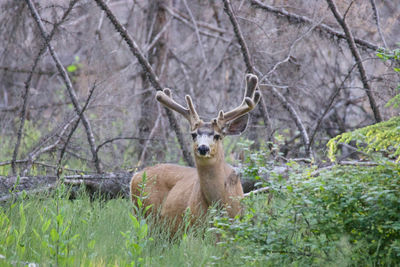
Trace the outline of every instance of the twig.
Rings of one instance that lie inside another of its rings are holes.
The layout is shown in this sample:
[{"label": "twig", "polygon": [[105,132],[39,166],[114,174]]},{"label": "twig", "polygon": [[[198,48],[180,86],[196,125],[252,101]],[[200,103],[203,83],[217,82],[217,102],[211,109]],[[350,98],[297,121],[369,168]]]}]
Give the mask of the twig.
[{"label": "twig", "polygon": [[[49,163],[34,161],[33,160],[32,165],[36,165],[50,168],[55,169],[57,169],[57,166],[49,164]],[[28,163],[29,159],[24,159],[22,160],[17,160],[16,163],[19,164],[24,164]],[[67,168],[64,169],[64,170],[81,173],[82,171],[82,170]],[[0,162],[0,166],[6,166],[11,164],[11,159],[10,161]]]},{"label": "twig", "polygon": [[264,188],[260,188],[249,192],[244,194],[244,197],[247,197],[252,195],[255,194],[268,191],[270,190],[270,187],[262,187]]},{"label": "twig", "polygon": [[354,64],[344,79],[338,87],[334,90],[328,99],[328,104],[326,107],[324,111],[318,119],[316,124],[312,132],[309,144],[310,147],[312,147],[316,134],[318,131],[321,124],[325,117],[328,113],[334,101],[334,100],[338,95],[343,87],[345,82],[350,76],[355,66]]},{"label": "twig", "polygon": [[386,42],[380,26],[379,17],[379,13],[376,6],[375,0],[370,0],[371,5],[374,13],[374,16],[376,24],[378,31],[378,32],[383,43],[385,48],[387,48],[387,44]]},{"label": "twig", "polygon": [[189,14],[190,17],[194,26],[195,31],[199,46],[201,54],[203,58],[203,60],[206,66],[208,65],[207,60],[204,49],[200,36],[199,31],[197,24],[197,23],[189,6],[188,5],[186,0],[183,0],[184,5]]},{"label": "twig", "polygon": [[109,139],[100,144],[97,148],[97,152],[105,145],[109,143],[111,143],[115,141],[122,140],[132,140],[149,141],[165,141],[161,139],[151,138],[153,139],[147,138],[143,138],[132,136],[120,136],[122,137],[117,137]]},{"label": "twig", "polygon": [[153,127],[149,135],[148,140],[147,139],[143,147],[139,160],[139,165],[144,162],[146,153],[147,152],[147,148],[150,142],[150,141],[154,136],[156,132],[159,127],[161,120],[161,109],[159,113],[159,114]]},{"label": "twig", "polygon": [[[265,76],[268,76],[276,70],[278,66],[286,62],[291,61],[289,60],[293,57],[292,54],[293,51],[299,42],[303,39],[314,29],[322,22],[324,18],[320,18],[322,19],[318,22],[315,22],[315,24],[312,24],[310,28],[305,32],[301,34],[298,38],[294,40],[292,44],[290,45],[288,54],[285,59],[282,60],[276,63],[271,69]],[[259,80],[262,81],[263,79]]]},{"label": "twig", "polygon": [[371,87],[370,87],[365,69],[363,65],[361,57],[359,52],[355,44],[354,38],[347,24],[338,10],[333,0],[326,0],[328,5],[335,17],[337,21],[343,29],[345,33],[348,44],[352,54],[357,64],[358,69],[361,77],[361,80],[366,91],[375,119],[376,122],[381,122],[382,118],[380,112],[373,96]]},{"label": "twig", "polygon": [[[30,86],[33,75],[41,57],[45,53],[47,46],[45,42],[41,48],[34,61],[34,63],[30,71],[27,79],[25,83],[25,90],[23,100],[23,102],[20,119],[21,117],[19,128],[17,134],[17,141],[14,148],[11,167],[12,167],[12,172],[15,176],[16,170],[15,162],[18,155],[20,145],[22,137],[23,129],[25,124],[27,105],[28,107]],[[68,8],[64,13],[60,21],[55,24],[51,32],[48,36],[48,43],[52,39],[59,25],[63,23],[71,11],[77,0],[72,0]]]},{"label": "twig", "polygon": [[[76,116],[66,123],[62,128],[59,134],[57,139],[54,143],[40,149],[38,148],[28,154],[28,160],[27,165],[24,170],[22,175],[27,175],[32,165],[33,161],[37,158],[42,154],[52,150],[56,148],[57,146],[61,141],[64,134],[72,123],[80,117],[76,115]],[[42,144],[46,143],[46,139]],[[48,138],[49,139],[52,137]]]},{"label": "twig", "polygon": [[[216,33],[222,34],[226,34],[226,29],[210,24],[206,22],[197,20],[196,22],[197,26],[202,27],[211,31],[218,32]],[[184,14],[178,10],[177,10],[166,5],[163,5],[163,9],[164,8],[174,17],[179,20],[186,20],[187,23],[190,19]]]},{"label": "twig", "polygon": [[[67,147],[69,143],[71,138],[78,126],[81,119],[81,114],[85,111],[89,104],[89,102],[94,91],[96,87],[96,83],[94,83],[89,93],[85,103],[82,109],[80,114],[78,114],[78,118],[76,122],[72,128],[60,152],[59,160],[57,164],[56,173],[57,171],[57,177],[59,178],[62,172],[61,164]],[[98,153],[97,155],[98,150],[98,146],[95,151],[96,152],[96,156],[98,159]]]},{"label": "twig", "polygon": [[[244,61],[246,66],[247,72],[255,74],[255,71],[250,55],[247,45],[241,32],[241,30],[236,18],[236,17],[233,12],[232,7],[230,3],[230,0],[223,0],[224,4],[224,10],[227,14],[230,19],[232,25],[235,33],[236,38],[237,38],[240,45]],[[260,102],[259,109],[265,125],[271,129],[271,123],[268,115],[268,111],[264,100],[261,96]]]},{"label": "twig", "polygon": [[[55,74],[53,71],[47,70],[43,70],[33,71],[32,68],[30,70],[26,69],[12,68],[8,67],[4,67],[0,66],[0,70],[7,72],[24,73],[31,74],[31,73],[39,75],[46,75],[51,76]],[[42,48],[44,47],[46,48],[45,44]],[[50,35],[51,37],[51,34]]]},{"label": "twig", "polygon": [[[99,7],[104,11],[111,22],[124,40],[127,44],[130,50],[135,56],[139,62],[153,87],[158,91],[163,90],[159,80],[147,59],[144,57],[135,41],[133,39],[129,34],[125,28],[118,20],[114,15],[109,8],[104,2],[103,0],[95,0]],[[186,147],[183,136],[176,119],[172,112],[166,108],[166,112],[171,126],[174,130],[183,153],[184,159],[190,166],[194,166],[194,162],[189,152]]]},{"label": "twig", "polygon": [[[189,87],[190,95],[195,96],[193,83],[189,76],[189,75],[186,69],[187,64],[180,58],[178,57],[172,49],[169,49],[169,52],[176,61],[177,61],[180,68]],[[212,71],[208,73],[213,73],[213,71]]]},{"label": "twig", "polygon": [[[180,21],[190,28],[194,30],[194,26],[190,23],[189,19],[171,9],[165,5],[162,7],[167,10],[174,18]],[[230,42],[230,40],[219,35],[216,35],[203,30],[199,29],[199,33],[205,36],[210,37],[217,39],[219,39],[225,42]],[[198,25],[200,26],[203,24],[200,22],[198,22]],[[222,32],[225,33],[225,31]],[[208,27],[203,27],[206,28]]]},{"label": "twig", "polygon": [[[306,130],[301,120],[293,106],[289,103],[287,99],[273,86],[267,86],[270,87],[273,94],[281,103],[283,107],[287,110],[294,121],[301,134],[303,142],[305,149],[306,156],[312,158],[312,153],[311,149],[309,145],[310,141]],[[267,85],[260,84],[260,88],[265,86]]]},{"label": "twig", "polygon": [[28,5],[34,19],[37,24],[42,36],[45,41],[51,55],[61,76],[65,84],[73,104],[76,112],[80,117],[85,128],[91,152],[92,152],[93,159],[97,172],[101,172],[100,161],[97,157],[96,151],[96,147],[93,133],[90,124],[85,115],[81,112],[82,110],[78,101],[76,94],[69,77],[59,58],[54,49],[51,45],[49,41],[48,36],[45,31],[45,29],[40,17],[34,5],[31,0],[25,0]]},{"label": "twig", "polygon": [[233,27],[234,32],[237,38],[240,45],[245,64],[247,69],[246,72],[249,73],[253,73],[254,75],[254,69],[250,55],[248,48],[244,40],[240,27],[234,14],[233,13],[232,7],[230,3],[230,0],[223,0],[224,4],[224,10],[227,14],[230,20]]},{"label": "twig", "polygon": [[[259,8],[268,12],[270,12],[276,15],[286,17],[290,22],[297,23],[301,23],[314,24],[313,20],[307,17],[291,13],[282,8],[277,8],[263,3],[258,0],[250,0],[252,6]],[[320,24],[314,28],[332,35],[338,38],[343,39],[347,39],[345,34],[334,29],[325,24]],[[364,48],[370,49],[376,51],[379,47],[379,46],[359,38],[354,38],[355,43]]]}]

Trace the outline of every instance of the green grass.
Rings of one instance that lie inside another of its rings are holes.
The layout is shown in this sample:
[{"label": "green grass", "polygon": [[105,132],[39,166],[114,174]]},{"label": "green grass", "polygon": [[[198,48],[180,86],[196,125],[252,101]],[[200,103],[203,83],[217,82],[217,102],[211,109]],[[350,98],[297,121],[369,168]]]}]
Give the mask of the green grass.
[{"label": "green grass", "polygon": [[[133,222],[131,216],[133,210],[131,202],[125,199],[104,200],[100,199],[91,200],[87,195],[82,194],[75,200],[69,200],[65,197],[47,196],[38,196],[17,200],[13,203],[0,207],[0,254],[6,258],[0,260],[0,266],[22,265],[29,262],[38,263],[43,266],[130,266],[135,262],[136,266],[208,266],[223,253],[222,249],[216,248],[214,235],[205,231],[205,225],[190,229],[185,233],[178,234],[172,239],[166,226],[162,224],[155,224],[151,218],[141,221],[147,225],[149,230],[142,239],[136,237],[138,231]],[[131,248],[136,246],[142,247],[141,252]],[[125,237],[122,233],[128,233]]]}]

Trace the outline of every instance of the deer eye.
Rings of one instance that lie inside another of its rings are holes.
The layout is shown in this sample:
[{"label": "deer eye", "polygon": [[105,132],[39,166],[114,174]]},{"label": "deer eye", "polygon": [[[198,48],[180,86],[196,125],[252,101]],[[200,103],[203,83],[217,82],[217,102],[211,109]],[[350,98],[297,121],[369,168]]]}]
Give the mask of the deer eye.
[{"label": "deer eye", "polygon": [[197,135],[197,133],[192,133],[191,135],[194,141],[196,139]]},{"label": "deer eye", "polygon": [[217,134],[214,135],[214,140],[220,140],[221,139],[221,135]]}]

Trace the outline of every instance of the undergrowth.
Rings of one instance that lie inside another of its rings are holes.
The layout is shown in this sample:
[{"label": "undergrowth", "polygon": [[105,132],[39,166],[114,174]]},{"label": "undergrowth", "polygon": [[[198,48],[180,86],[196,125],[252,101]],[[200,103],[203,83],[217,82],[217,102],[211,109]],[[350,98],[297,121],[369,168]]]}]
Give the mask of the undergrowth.
[{"label": "undergrowth", "polygon": [[[333,169],[315,173],[308,171],[292,172],[288,179],[278,175],[272,176],[266,184],[271,188],[266,195],[254,195],[244,201],[245,207],[245,215],[234,219],[229,219],[223,216],[215,216],[213,220],[213,231],[221,236],[218,246],[226,249],[225,257],[220,259],[222,263],[234,256],[246,264],[254,264],[258,266],[333,266],[396,266],[400,264],[400,166],[395,163],[372,167],[337,166]],[[298,166],[292,163],[292,168],[298,170]]]},{"label": "undergrowth", "polygon": [[52,195],[39,195],[28,197],[24,196],[0,207],[0,266],[23,266],[33,262],[43,266],[183,266],[188,264],[202,266],[212,264],[214,255],[220,252],[214,248],[214,235],[205,232],[206,225],[190,229],[172,238],[165,224],[155,224],[151,216],[146,218],[138,214],[133,215],[133,205],[128,199],[120,199],[106,200],[99,198],[92,200],[83,190],[75,200],[69,200],[68,190],[62,186]]}]

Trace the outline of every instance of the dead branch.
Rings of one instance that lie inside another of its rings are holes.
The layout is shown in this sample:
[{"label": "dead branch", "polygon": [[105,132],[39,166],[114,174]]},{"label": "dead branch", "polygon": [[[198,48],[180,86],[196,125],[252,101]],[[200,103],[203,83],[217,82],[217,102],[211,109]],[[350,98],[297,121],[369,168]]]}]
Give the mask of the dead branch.
[{"label": "dead branch", "polygon": [[375,120],[377,122],[381,122],[382,118],[378,107],[375,101],[370,84],[369,86],[367,75],[364,67],[362,61],[360,54],[355,44],[354,38],[350,29],[345,20],[339,12],[333,0],[327,0],[328,5],[335,17],[337,21],[343,29],[345,33],[348,44],[352,54],[357,64],[358,69],[361,77],[362,82],[369,100],[371,108],[374,114]]},{"label": "dead branch", "polygon": [[[24,177],[28,173],[32,165],[36,158],[38,158],[40,155],[50,151],[54,150],[61,141],[65,132],[66,132],[70,125],[74,123],[79,117],[76,115],[63,126],[61,130],[58,134],[56,134],[58,137],[55,142],[45,147],[40,147],[43,145],[40,145],[35,149],[29,153],[27,158],[28,160],[27,165],[24,170],[23,173]],[[45,144],[49,139],[53,137],[54,136],[50,136],[43,141],[42,144]]]},{"label": "dead branch", "polygon": [[[189,18],[186,17],[177,11],[172,9],[165,5],[163,5],[163,8],[167,10],[174,18],[180,21],[190,28],[194,30],[194,26],[190,22]],[[230,40],[219,35],[213,34],[203,30],[199,29],[199,34],[221,40],[225,42],[230,42]],[[199,26],[204,26],[204,28],[208,28],[201,22],[197,22]],[[218,32],[222,33],[226,33],[226,31],[224,30],[215,30]]]},{"label": "dead branch", "polygon": [[46,32],[44,26],[38,13],[34,5],[31,0],[26,0],[33,17],[40,31],[42,36],[45,41],[50,53],[63,80],[65,84],[70,97],[74,106],[76,112],[80,117],[85,128],[91,152],[92,152],[93,159],[97,172],[101,172],[100,160],[95,152],[96,148],[94,136],[89,122],[85,115],[81,112],[82,108],[80,106],[77,96],[67,72],[63,66],[57,54],[54,49],[51,45],[49,41],[49,37]]},{"label": "dead branch", "polygon": [[336,97],[338,96],[341,90],[344,86],[345,81],[349,78],[355,66],[354,64],[346,76],[341,83],[332,93],[329,97],[328,99],[328,103],[324,111],[321,115],[317,120],[317,122],[313,128],[309,144],[310,148],[313,145],[315,136],[319,129],[324,119],[328,113],[332,106]]},{"label": "dead branch", "polygon": [[244,194],[244,197],[246,197],[250,196],[254,194],[265,192],[270,190],[270,187],[262,187],[264,188],[260,188],[249,192]]},{"label": "dead branch", "polygon": [[197,25],[197,23],[191,10],[189,6],[188,5],[186,0],[183,0],[184,5],[187,11],[194,26],[195,31],[197,39],[198,39],[198,43],[203,60],[207,67],[207,60],[202,42],[200,36],[199,29]]},{"label": "dead branch", "polygon": [[[100,194],[111,198],[120,196],[127,197],[129,193],[129,182],[132,176],[132,174],[128,172],[123,172],[121,173],[105,173],[70,175],[64,176],[62,182],[65,184],[73,186],[78,186],[85,185],[91,195]],[[27,176],[17,177],[19,176],[3,177],[0,176],[0,202],[5,202],[18,197],[24,194],[29,195],[51,191],[57,187],[59,180],[56,176]]]},{"label": "dead branch", "polygon": [[[157,91],[161,91],[162,87],[157,76],[156,75],[147,59],[144,57],[135,41],[129,34],[123,25],[117,19],[103,0],[95,0],[99,7],[104,11],[111,22],[124,40],[127,44],[130,50],[135,56],[138,60],[150,82]],[[184,159],[190,166],[194,166],[194,162],[192,158],[190,153],[187,148],[184,141],[183,135],[176,119],[172,112],[166,108],[166,112],[171,126],[174,130],[183,153]]]},{"label": "dead branch", "polygon": [[[58,178],[61,174],[62,172],[61,163],[62,165],[62,160],[64,156],[64,154],[72,136],[76,130],[79,124],[81,117],[81,116],[88,106],[92,95],[96,87],[96,83],[94,83],[94,84],[89,92],[87,99],[81,111],[81,114],[78,115],[77,121],[76,122],[72,128],[60,152],[59,160],[57,164],[57,170],[56,168],[57,176]],[[98,146],[95,151],[96,151],[96,158],[98,158]]]},{"label": "dead branch", "polygon": [[[224,0],[224,10],[227,14],[230,20],[234,30],[235,35],[240,45],[243,57],[248,73],[255,73],[254,67],[250,55],[249,50],[242,34],[240,27],[234,14],[229,0]],[[261,93],[259,109],[265,125],[268,127],[269,131],[268,136],[270,136],[272,131],[271,130],[271,123],[269,117],[267,108],[264,100]]]},{"label": "dead branch", "polygon": [[[12,167],[12,172],[15,176],[16,172],[15,162],[18,156],[19,149],[22,137],[23,130],[25,123],[27,108],[29,100],[29,94],[31,82],[33,75],[41,57],[45,53],[47,46],[45,42],[40,50],[35,59],[32,67],[30,71],[27,79],[25,83],[25,90],[23,99],[23,103],[20,118],[20,123],[19,128],[17,134],[17,141],[14,148],[11,167]],[[48,43],[52,39],[57,29],[65,20],[68,16],[71,11],[77,0],[72,0],[68,8],[64,13],[60,21],[55,24],[51,32],[48,36]]]},{"label": "dead branch", "polygon": [[236,17],[233,13],[232,7],[230,3],[230,0],[223,0],[224,4],[224,10],[227,14],[232,24],[235,35],[237,38],[240,45],[240,46],[244,60],[247,69],[246,70],[247,73],[255,73],[253,65],[248,48],[243,36],[239,25],[237,21]]},{"label": "dead branch", "polygon": [[284,96],[273,86],[262,84],[260,84],[260,88],[264,87],[269,87],[271,90],[274,96],[279,100],[282,105],[289,113],[296,125],[299,130],[302,137],[303,142],[305,149],[305,153],[307,157],[312,158],[312,153],[311,149],[309,145],[310,141],[306,130],[302,122],[295,109],[294,108]]},{"label": "dead branch", "polygon": [[[250,0],[252,6],[272,13],[280,17],[286,17],[290,22],[297,23],[316,24],[313,20],[305,16],[302,16],[288,12],[283,8],[278,8],[268,5],[257,0]],[[314,28],[334,36],[340,39],[346,39],[346,35],[343,33],[336,30],[325,24],[320,24]],[[376,51],[379,47],[379,46],[365,40],[357,38],[353,38],[356,44],[364,48]]]},{"label": "dead branch", "polygon": [[374,13],[374,16],[375,20],[379,35],[383,43],[385,48],[387,48],[387,44],[385,40],[384,36],[381,29],[379,19],[380,21],[379,14],[379,13],[376,6],[375,0],[370,0],[371,5]]}]

